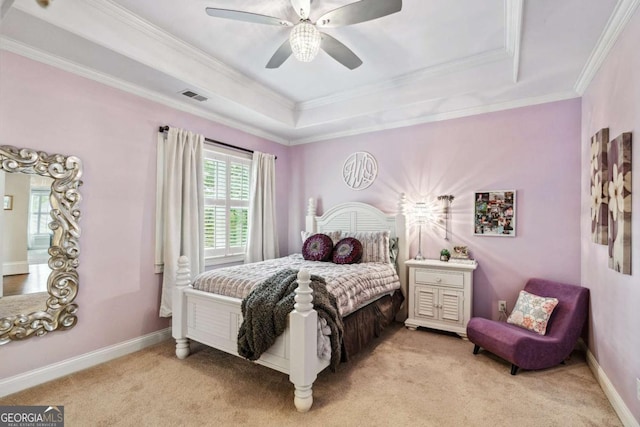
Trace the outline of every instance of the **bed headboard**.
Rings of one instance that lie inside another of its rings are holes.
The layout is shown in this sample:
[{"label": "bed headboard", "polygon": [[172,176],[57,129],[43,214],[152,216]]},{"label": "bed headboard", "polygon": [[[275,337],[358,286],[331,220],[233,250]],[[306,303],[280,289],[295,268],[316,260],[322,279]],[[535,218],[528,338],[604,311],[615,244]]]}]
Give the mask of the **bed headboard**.
[{"label": "bed headboard", "polygon": [[[406,200],[405,195],[401,194],[398,206],[398,212],[394,214],[388,214],[369,204],[358,202],[349,202],[337,205],[329,209],[321,216],[316,216],[316,202],[312,197],[308,201],[306,220],[306,231],[313,233],[325,233],[331,231],[361,232],[389,230],[391,237],[398,237],[398,254],[397,259],[399,276],[403,295],[407,297],[407,269],[404,263],[408,260],[408,230],[406,222]],[[406,304],[401,310],[398,320],[403,320],[406,315]]]}]

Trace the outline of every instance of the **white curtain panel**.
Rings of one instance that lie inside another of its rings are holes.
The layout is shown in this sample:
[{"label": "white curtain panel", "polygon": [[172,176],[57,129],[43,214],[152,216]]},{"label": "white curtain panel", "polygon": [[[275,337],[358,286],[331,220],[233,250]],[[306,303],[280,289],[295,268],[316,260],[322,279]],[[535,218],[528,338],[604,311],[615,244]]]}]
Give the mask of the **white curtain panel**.
[{"label": "white curtain panel", "polygon": [[251,187],[248,217],[248,235],[245,262],[256,262],[279,257],[277,231],[275,197],[275,155],[261,153],[257,151],[253,153],[251,176]]},{"label": "white curtain panel", "polygon": [[162,201],[161,218],[162,224],[160,240],[162,249],[163,271],[163,281],[160,312],[160,317],[168,317],[172,315],[172,296],[175,284],[178,256],[185,255],[189,258],[192,277],[204,270],[204,241],[202,232],[204,225],[203,155],[204,136],[180,129],[170,128],[165,138],[159,139],[158,150],[158,159],[162,158],[163,169],[162,180]]}]

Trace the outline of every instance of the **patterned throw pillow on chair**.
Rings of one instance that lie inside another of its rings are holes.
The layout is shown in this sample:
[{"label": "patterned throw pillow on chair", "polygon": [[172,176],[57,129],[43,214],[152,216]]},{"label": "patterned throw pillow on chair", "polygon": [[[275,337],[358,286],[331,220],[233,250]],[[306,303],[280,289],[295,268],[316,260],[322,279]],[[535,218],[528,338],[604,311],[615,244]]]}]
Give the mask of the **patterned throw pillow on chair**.
[{"label": "patterned throw pillow on chair", "polygon": [[518,299],[512,312],[506,322],[533,331],[541,335],[545,335],[548,321],[554,309],[558,303],[558,299],[554,298],[538,296],[521,290]]}]

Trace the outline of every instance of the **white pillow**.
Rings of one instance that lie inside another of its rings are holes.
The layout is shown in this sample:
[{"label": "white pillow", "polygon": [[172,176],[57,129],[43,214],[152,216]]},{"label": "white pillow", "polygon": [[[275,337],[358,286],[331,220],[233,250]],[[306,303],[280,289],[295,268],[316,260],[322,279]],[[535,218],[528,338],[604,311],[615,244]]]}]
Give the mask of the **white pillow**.
[{"label": "white pillow", "polygon": [[[341,239],[341,231],[332,231],[330,232],[324,232],[321,234],[325,234],[329,236],[332,240],[334,245]],[[305,231],[301,231],[301,237],[303,245],[305,241],[311,236],[315,234],[319,234],[316,231],[316,233]]]},{"label": "white pillow", "polygon": [[343,232],[341,237],[353,237],[361,242],[363,249],[363,254],[360,262],[376,262],[391,263],[389,244],[390,231],[386,230],[385,231],[367,232]]}]

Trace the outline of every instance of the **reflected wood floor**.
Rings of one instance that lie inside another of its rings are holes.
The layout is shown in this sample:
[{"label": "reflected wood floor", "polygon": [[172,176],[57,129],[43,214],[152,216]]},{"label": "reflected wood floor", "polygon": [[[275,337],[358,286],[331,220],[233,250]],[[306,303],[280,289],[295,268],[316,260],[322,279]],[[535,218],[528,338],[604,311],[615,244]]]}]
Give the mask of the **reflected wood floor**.
[{"label": "reflected wood floor", "polygon": [[29,266],[29,274],[25,274],[6,276],[3,277],[3,292],[4,296],[8,296],[28,294],[39,292],[47,291],[47,280],[51,271],[47,263],[44,264],[33,264]]}]

